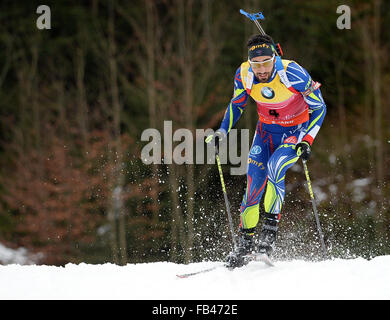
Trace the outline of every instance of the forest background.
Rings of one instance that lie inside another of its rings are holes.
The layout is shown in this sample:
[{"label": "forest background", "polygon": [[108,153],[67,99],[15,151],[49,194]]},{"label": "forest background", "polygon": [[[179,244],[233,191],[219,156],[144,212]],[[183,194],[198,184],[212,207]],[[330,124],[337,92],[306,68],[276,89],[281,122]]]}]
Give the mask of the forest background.
[{"label": "forest background", "polygon": [[[269,1],[176,0],[138,1],[92,0],[88,1],[45,1],[51,12],[51,29],[37,29],[38,6],[42,4],[35,1],[1,1],[0,9],[0,242],[10,248],[27,248],[36,258],[37,264],[94,263],[110,262],[120,264],[159,261],[187,262],[220,259],[232,248],[222,192],[216,164],[143,164],[140,152],[147,142],[141,141],[142,131],[152,127],[163,133],[164,121],[172,121],[173,130],[184,128],[191,130],[195,144],[196,129],[217,129],[232,95],[234,71],[247,57],[246,40],[258,31],[254,24],[238,12],[240,8],[250,12],[264,12],[262,26],[283,48],[284,58],[294,60],[306,68],[314,79],[322,84],[321,90],[327,106],[327,115],[313,146],[313,155],[308,163],[326,242],[331,256],[346,258],[361,256],[368,258],[390,253],[389,163],[390,113],[386,111],[390,96],[389,34],[390,2],[377,0],[367,1]],[[319,242],[302,166],[299,162],[286,174],[287,188],[278,241],[277,258],[315,259],[319,253]],[[246,175],[230,175],[231,163],[223,166],[235,227],[239,222],[239,208],[246,185]],[[251,100],[235,128],[249,130],[252,139],[257,120],[256,108]],[[341,14],[335,11],[341,4],[351,8],[351,29],[339,29],[336,23]]]}]

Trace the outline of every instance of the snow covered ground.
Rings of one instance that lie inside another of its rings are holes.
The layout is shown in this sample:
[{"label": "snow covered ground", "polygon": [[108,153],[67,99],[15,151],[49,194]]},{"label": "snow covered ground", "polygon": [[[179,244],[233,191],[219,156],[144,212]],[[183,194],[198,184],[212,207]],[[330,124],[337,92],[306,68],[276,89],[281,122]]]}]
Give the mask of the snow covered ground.
[{"label": "snow covered ground", "polygon": [[25,248],[21,247],[16,249],[12,249],[7,247],[0,243],[0,264],[11,264],[13,263],[26,265],[27,264],[33,264],[37,263],[42,256],[43,255],[37,254],[32,254],[28,252]]},{"label": "snow covered ground", "polygon": [[0,299],[48,299],[52,300],[63,299],[93,299],[166,300],[221,300],[228,299],[249,300],[272,299],[346,299],[350,300],[363,299],[375,299],[386,300],[390,299],[390,256],[380,256],[370,260],[360,258],[347,260],[337,259],[318,262],[311,262],[298,260],[290,261],[275,261],[275,267],[268,267],[260,262],[252,262],[246,266],[231,271],[221,267],[210,272],[183,279],[178,278],[176,274],[192,272],[222,264],[218,262],[193,263],[188,265],[165,262],[134,264],[123,266],[109,264],[96,265],[84,264],[68,264],[64,267],[11,264],[0,266]]}]

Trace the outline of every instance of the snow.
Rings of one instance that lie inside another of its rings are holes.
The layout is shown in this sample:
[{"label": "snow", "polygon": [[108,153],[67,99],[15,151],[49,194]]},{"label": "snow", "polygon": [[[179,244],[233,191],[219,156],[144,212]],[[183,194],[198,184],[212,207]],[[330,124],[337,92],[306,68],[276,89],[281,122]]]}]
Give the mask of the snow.
[{"label": "snow", "polygon": [[108,263],[99,265],[82,264],[68,264],[63,267],[42,265],[23,265],[13,264],[0,266],[0,299],[37,299],[54,300],[58,299],[129,300],[199,300],[226,299],[249,300],[274,299],[333,299],[373,299],[388,300],[390,296],[390,256],[378,256],[368,261],[362,258],[350,259],[334,259],[316,262],[300,260],[284,261],[275,261],[275,267],[267,267],[261,262],[252,262],[241,268],[230,270],[220,267],[210,272],[183,279],[176,277],[177,274],[188,273],[209,268],[221,264],[221,262],[205,262],[186,264],[178,264],[167,262],[144,263],[121,266]]},{"label": "snow", "polygon": [[26,265],[27,264],[32,264],[37,263],[42,256],[43,255],[37,254],[32,254],[28,252],[25,248],[21,247],[16,249],[12,249],[7,247],[0,243],[0,264],[9,264],[14,263]]}]

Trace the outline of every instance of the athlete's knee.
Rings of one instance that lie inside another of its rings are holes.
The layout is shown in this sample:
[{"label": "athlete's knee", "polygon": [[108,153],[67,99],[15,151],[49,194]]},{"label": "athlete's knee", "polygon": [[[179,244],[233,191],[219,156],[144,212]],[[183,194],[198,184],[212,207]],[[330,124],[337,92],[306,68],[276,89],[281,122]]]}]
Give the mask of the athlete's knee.
[{"label": "athlete's knee", "polygon": [[280,145],[271,157],[267,164],[267,168],[268,178],[275,183],[279,181],[284,178],[284,175],[288,168],[289,168],[297,161],[299,157],[297,157],[294,148],[294,144],[287,143]]}]

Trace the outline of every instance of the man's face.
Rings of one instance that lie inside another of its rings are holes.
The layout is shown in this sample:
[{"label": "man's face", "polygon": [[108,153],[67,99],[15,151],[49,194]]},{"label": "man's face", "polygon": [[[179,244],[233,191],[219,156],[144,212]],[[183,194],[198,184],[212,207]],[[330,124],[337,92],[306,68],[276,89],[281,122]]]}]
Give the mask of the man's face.
[{"label": "man's face", "polygon": [[271,56],[259,56],[251,59],[251,62],[264,62],[266,63],[255,64],[251,63],[251,66],[254,73],[257,79],[260,83],[267,83],[270,78],[274,67],[275,61],[275,59]]}]

